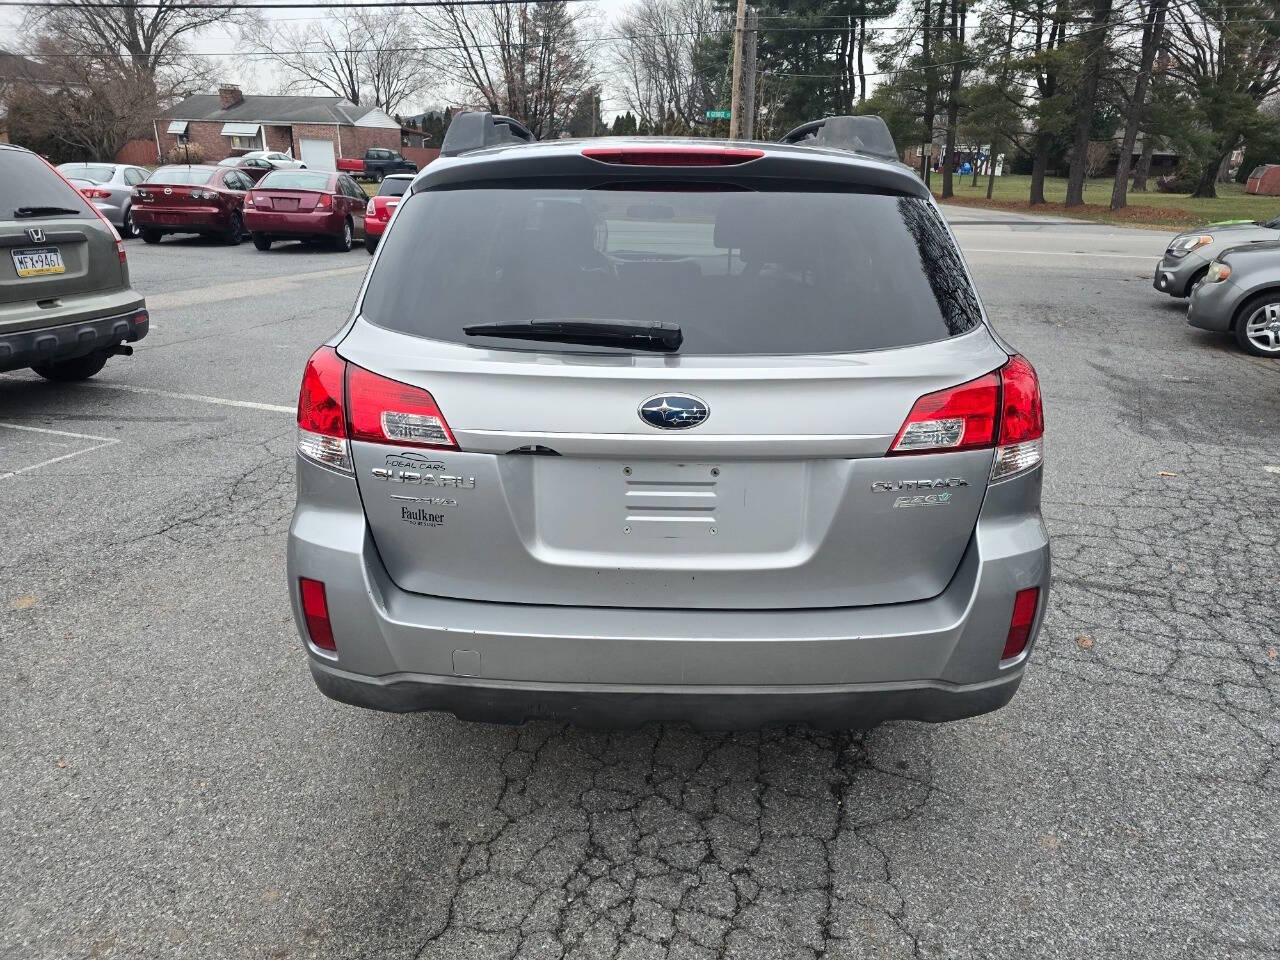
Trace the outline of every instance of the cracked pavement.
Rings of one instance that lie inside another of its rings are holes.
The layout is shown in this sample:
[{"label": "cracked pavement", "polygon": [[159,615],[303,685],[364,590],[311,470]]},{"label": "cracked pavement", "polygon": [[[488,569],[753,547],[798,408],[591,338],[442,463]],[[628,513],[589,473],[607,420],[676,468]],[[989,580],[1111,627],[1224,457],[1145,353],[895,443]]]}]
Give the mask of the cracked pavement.
[{"label": "cracked pavement", "polygon": [[[231,249],[189,240],[128,249],[138,287],[168,303],[135,358],[112,360],[96,385],[48,385],[27,374],[0,375],[0,421],[119,440],[0,482],[0,957],[42,959],[140,957],[517,959],[780,958],[1280,958],[1280,514],[1280,367],[1185,325],[1182,305],[1155,294],[1148,278],[1166,236],[958,210],[951,214],[996,328],[1036,364],[1044,384],[1048,430],[1044,502],[1056,573],[1045,627],[1020,693],[1004,711],[950,725],[888,724],[871,731],[705,734],[675,725],[612,733],[542,722],[515,728],[462,723],[450,717],[377,715],[328,702],[313,689],[289,612],[283,574],[285,533],[292,504],[292,415],[113,390],[111,383],[291,407],[304,357],[342,321],[361,276],[341,269],[264,297],[281,276],[362,265],[366,256]],[[19,459],[57,456],[59,437],[0,434],[0,475]]]}]

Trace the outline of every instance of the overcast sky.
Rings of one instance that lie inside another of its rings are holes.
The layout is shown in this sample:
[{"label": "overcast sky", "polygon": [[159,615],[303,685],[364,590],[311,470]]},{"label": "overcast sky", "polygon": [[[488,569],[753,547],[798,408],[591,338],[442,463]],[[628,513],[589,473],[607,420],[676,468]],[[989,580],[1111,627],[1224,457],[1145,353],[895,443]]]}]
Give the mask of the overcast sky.
[{"label": "overcast sky", "polygon": [[[237,83],[247,93],[278,94],[287,77],[274,65],[246,57],[233,32],[215,28],[191,40],[190,47],[197,52],[207,54],[220,81]],[[594,0],[583,5],[594,11],[602,29],[607,27],[632,0]],[[295,9],[267,15],[278,21],[298,25],[324,20],[335,15],[332,11],[319,8],[315,14]],[[442,83],[440,91],[427,91],[423,97],[410,99],[399,112],[406,116],[440,104],[449,99]],[[607,86],[602,108],[607,118],[621,110],[621,103],[609,97]]]}]

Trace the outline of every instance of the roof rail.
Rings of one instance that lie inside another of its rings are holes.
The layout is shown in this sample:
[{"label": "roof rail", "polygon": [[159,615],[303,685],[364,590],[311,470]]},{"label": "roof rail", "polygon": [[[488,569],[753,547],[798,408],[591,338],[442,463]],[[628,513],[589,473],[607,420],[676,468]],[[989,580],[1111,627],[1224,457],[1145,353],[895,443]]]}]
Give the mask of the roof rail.
[{"label": "roof rail", "polygon": [[889,162],[902,162],[886,122],[878,115],[858,116],[835,116],[808,122],[790,131],[780,139],[780,143],[835,147],[848,150]]},{"label": "roof rail", "polygon": [[462,112],[453,116],[444,138],[441,150],[442,156],[455,156],[465,152],[508,143],[523,142],[533,142],[537,139],[528,128],[518,121],[510,117],[483,112]]}]

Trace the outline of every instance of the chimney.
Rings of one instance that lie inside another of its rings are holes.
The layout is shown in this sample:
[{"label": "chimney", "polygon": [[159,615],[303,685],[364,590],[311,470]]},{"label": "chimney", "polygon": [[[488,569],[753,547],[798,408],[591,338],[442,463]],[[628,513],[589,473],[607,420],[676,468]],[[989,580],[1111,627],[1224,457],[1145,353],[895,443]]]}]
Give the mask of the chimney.
[{"label": "chimney", "polygon": [[243,102],[243,96],[239,87],[234,84],[224,84],[219,87],[220,104],[222,109],[230,109],[237,106]]}]

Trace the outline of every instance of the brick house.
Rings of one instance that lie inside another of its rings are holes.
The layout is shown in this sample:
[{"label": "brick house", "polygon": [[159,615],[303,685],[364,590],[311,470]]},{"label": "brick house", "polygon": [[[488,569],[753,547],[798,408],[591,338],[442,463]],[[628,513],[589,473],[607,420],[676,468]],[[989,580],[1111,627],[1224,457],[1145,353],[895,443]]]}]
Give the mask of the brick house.
[{"label": "brick house", "polygon": [[207,163],[256,150],[278,151],[302,159],[310,168],[333,170],[337,157],[362,157],[368,147],[400,148],[402,131],[398,122],[376,107],[354,104],[341,97],[244,95],[237,86],[223,85],[216,94],[198,94],[187,98],[160,115],[154,123],[155,145],[161,157],[167,157],[171,149],[184,141],[202,146]]}]

